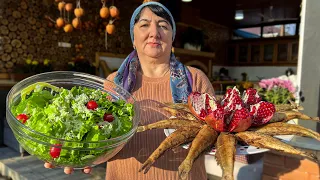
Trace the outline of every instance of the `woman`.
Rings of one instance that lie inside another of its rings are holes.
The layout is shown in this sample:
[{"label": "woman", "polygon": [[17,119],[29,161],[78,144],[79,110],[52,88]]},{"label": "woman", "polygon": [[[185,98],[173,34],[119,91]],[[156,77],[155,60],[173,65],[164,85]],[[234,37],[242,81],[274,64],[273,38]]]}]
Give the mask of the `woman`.
[{"label": "woman", "polygon": [[[149,2],[143,4],[136,9],[131,17],[130,26],[130,32],[134,50],[125,60],[117,72],[109,75],[107,79],[120,85],[130,92],[136,99],[139,104],[140,110],[141,124],[147,124],[155,122],[162,119],[168,118],[168,114],[159,110],[158,104],[166,102],[186,103],[189,93],[193,91],[207,92],[213,95],[213,89],[206,75],[201,71],[195,68],[185,66],[176,59],[171,51],[173,41],[175,37],[176,29],[175,23],[171,14],[168,9],[161,4],[156,2]],[[117,155],[107,163],[107,171],[106,176],[108,180],[143,180],[156,179],[163,180],[178,179],[177,169],[187,154],[187,150],[180,148],[178,154],[170,150],[157,160],[146,174],[138,170],[144,162],[166,137],[163,130],[152,130],[140,133],[137,133]],[[204,164],[204,157],[200,156],[195,162],[189,175],[189,179],[207,180]],[[90,169],[83,170],[88,173]],[[66,169],[68,174],[71,169]]]}]

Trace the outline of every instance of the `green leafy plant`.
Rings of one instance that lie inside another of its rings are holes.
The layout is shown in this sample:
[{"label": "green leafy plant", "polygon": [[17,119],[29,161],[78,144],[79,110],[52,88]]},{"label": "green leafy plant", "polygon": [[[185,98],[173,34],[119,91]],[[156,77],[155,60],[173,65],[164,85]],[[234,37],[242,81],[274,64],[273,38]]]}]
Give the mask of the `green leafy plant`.
[{"label": "green leafy plant", "polygon": [[16,65],[14,71],[13,69],[13,73],[19,73],[24,74],[22,73],[29,74],[34,74],[39,73],[48,72],[53,70],[53,66],[51,60],[47,59],[42,60],[44,61],[33,60],[29,58],[23,62]]},{"label": "green leafy plant", "polygon": [[295,97],[294,94],[296,89],[293,85],[291,81],[287,80],[283,80],[278,78],[273,78],[269,79],[264,79],[259,82],[259,84],[260,88],[258,90],[259,94],[262,98],[264,100],[270,102],[274,104],[287,104],[291,101],[295,101]]}]

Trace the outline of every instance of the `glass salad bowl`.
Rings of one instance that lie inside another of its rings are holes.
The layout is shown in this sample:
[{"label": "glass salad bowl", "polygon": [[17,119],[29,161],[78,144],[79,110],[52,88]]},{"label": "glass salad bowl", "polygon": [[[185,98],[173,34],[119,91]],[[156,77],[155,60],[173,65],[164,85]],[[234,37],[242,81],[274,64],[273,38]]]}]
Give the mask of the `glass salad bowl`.
[{"label": "glass salad bowl", "polygon": [[108,160],[117,154],[125,145],[135,133],[139,122],[139,117],[137,104],[134,97],[122,88],[112,82],[99,77],[83,73],[66,71],[56,71],[35,75],[18,82],[10,91],[7,96],[6,103],[6,115],[7,121],[16,138],[21,145],[29,154],[33,155],[46,162],[52,163],[55,167],[65,167],[82,168],[88,166],[94,166]]}]

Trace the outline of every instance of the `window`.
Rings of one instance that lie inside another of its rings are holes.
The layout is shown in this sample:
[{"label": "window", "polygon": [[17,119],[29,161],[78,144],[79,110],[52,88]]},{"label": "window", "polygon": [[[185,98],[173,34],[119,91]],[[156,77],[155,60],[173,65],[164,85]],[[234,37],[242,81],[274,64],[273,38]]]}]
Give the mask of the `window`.
[{"label": "window", "polygon": [[296,32],[296,24],[286,24],[284,25],[285,27],[285,35],[288,36],[294,36]]},{"label": "window", "polygon": [[261,32],[260,27],[254,27],[250,28],[243,28],[238,30],[243,31],[251,34],[254,35],[260,36],[261,34]]},{"label": "window", "polygon": [[234,31],[234,35],[235,37],[244,38],[260,38],[261,34],[261,28],[259,27],[253,27],[251,28],[245,28],[239,29]]},{"label": "window", "polygon": [[[251,38],[271,38],[275,37],[292,36],[296,35],[296,28],[297,24],[296,23],[293,23],[289,24],[282,24],[266,26],[262,26],[245,28],[241,28],[234,31],[234,39]],[[262,29],[262,33],[261,35],[261,31]]]},{"label": "window", "polygon": [[266,38],[271,37],[275,37],[282,36],[283,26],[281,25],[275,25],[271,26],[264,26],[263,29],[263,37]]}]

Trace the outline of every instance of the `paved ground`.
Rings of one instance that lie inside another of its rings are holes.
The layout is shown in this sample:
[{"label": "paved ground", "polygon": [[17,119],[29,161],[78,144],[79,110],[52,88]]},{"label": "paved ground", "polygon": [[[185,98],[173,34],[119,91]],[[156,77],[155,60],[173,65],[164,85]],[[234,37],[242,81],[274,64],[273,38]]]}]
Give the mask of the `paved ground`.
[{"label": "paved ground", "polygon": [[43,162],[39,160],[33,156],[20,157],[20,154],[14,151],[7,147],[0,147],[0,180],[9,180],[10,178],[13,180],[55,180],[59,179],[64,180],[64,179],[73,180],[98,180],[105,179],[105,164],[95,167],[93,173],[90,175],[84,174],[80,171],[75,171],[72,175],[68,175],[64,174],[62,169],[45,169],[43,166]]}]

